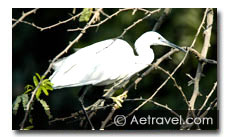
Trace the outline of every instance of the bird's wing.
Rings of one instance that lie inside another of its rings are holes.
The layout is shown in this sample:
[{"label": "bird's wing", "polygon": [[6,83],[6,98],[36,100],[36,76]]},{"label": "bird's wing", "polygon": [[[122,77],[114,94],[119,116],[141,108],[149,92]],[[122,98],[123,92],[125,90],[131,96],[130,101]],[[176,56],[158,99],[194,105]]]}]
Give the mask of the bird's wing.
[{"label": "bird's wing", "polygon": [[[61,87],[65,86],[66,87],[79,86],[91,84],[96,85],[94,84],[100,83],[104,81],[110,80],[113,68],[114,67],[118,67],[115,65],[121,64],[122,61],[121,58],[125,59],[124,58],[124,56],[134,56],[133,50],[132,49],[128,43],[122,40],[116,39],[118,40],[109,39],[111,40],[107,40],[96,43],[81,49],[75,53],[67,57],[57,64],[55,68],[55,72],[50,77],[51,82],[54,84],[54,87],[60,86]],[[115,79],[120,76],[119,71],[116,75],[114,72],[113,78]],[[125,63],[124,61],[122,62]]]}]

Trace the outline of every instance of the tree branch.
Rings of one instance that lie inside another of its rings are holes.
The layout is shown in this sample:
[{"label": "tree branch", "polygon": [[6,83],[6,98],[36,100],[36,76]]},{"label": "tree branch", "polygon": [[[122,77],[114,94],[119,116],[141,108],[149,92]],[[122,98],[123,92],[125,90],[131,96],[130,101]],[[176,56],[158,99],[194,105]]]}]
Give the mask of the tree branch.
[{"label": "tree branch", "polygon": [[[100,22],[96,24],[90,25],[90,27],[98,27],[107,21],[115,16],[116,16],[120,13],[124,11],[131,10],[133,10],[133,8],[128,8],[126,9],[120,9],[116,12],[106,18]],[[156,13],[154,12],[159,12],[160,9],[159,9],[152,11],[144,10],[146,13],[151,14]],[[80,30],[81,31],[85,28],[77,28],[75,29],[69,29],[66,31],[79,31]],[[137,10],[143,11],[143,9],[139,9]]]},{"label": "tree branch", "polygon": [[200,107],[199,111],[197,115],[199,116],[202,110],[205,106],[208,101],[208,100],[214,92],[217,86],[217,82],[215,82],[213,87],[209,94],[207,95],[205,100],[201,107]]},{"label": "tree branch", "polygon": [[34,9],[25,13],[23,12],[22,11],[22,15],[12,26],[13,29],[19,22],[24,21],[22,20],[31,14],[35,13],[33,14],[35,14],[38,9],[37,7],[36,9]]},{"label": "tree branch", "polygon": [[190,51],[188,52],[190,52],[195,55],[200,62],[202,62],[212,64],[217,64],[217,61],[210,59],[209,59],[202,57],[202,55],[196,50],[190,47],[185,47],[183,48]]},{"label": "tree branch", "polygon": [[166,70],[162,68],[159,66],[157,68],[162,71],[170,77],[173,81],[175,86],[180,92],[183,97],[185,102],[186,102],[187,106],[189,106],[189,103],[186,96],[183,91],[181,86],[178,85],[175,78]]},{"label": "tree branch", "polygon": [[[211,9],[206,9],[205,13],[207,13],[207,30],[205,32],[204,44],[201,52],[201,56],[205,59],[208,51],[208,49],[210,45],[210,41],[211,33],[213,21],[213,10]],[[194,79],[194,90],[192,96],[190,100],[190,105],[192,110],[194,110],[195,109],[194,105],[198,95],[200,94],[199,89],[199,83],[204,66],[205,63],[203,63],[199,62],[198,65],[196,75]],[[211,27],[209,27],[210,25]]]},{"label": "tree branch", "polygon": [[163,22],[166,17],[166,15],[167,17],[170,12],[171,12],[171,8],[165,8],[162,14],[157,22],[154,26],[153,31],[154,31],[158,30],[160,26],[161,26]]},{"label": "tree branch", "polygon": [[39,29],[41,31],[48,30],[46,29],[51,29],[58,26],[62,24],[64,24],[70,21],[75,19],[81,15],[81,13],[80,13],[76,15],[71,17],[71,18],[68,19],[63,21],[59,21],[58,23],[45,27],[41,27],[36,25],[33,23],[26,21],[21,20],[21,21],[18,20],[13,18],[12,20],[15,21],[19,21],[19,22],[27,24],[36,28],[37,29]]}]

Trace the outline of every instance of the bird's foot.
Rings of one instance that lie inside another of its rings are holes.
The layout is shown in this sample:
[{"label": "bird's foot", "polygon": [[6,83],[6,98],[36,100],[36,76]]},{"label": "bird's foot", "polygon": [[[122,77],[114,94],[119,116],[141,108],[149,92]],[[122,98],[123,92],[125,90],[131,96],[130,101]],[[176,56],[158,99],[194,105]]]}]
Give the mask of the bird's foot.
[{"label": "bird's foot", "polygon": [[127,92],[124,92],[124,93],[116,97],[110,97],[115,103],[114,108],[117,109],[121,107],[122,107],[122,103],[125,101],[123,100],[127,98]]}]

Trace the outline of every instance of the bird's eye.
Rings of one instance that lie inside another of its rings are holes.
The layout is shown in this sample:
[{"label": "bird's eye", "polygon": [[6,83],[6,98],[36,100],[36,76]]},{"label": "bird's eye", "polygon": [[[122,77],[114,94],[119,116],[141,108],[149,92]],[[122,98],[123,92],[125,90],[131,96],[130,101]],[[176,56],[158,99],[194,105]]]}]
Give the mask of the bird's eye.
[{"label": "bird's eye", "polygon": [[159,40],[162,38],[158,37],[158,41]]}]

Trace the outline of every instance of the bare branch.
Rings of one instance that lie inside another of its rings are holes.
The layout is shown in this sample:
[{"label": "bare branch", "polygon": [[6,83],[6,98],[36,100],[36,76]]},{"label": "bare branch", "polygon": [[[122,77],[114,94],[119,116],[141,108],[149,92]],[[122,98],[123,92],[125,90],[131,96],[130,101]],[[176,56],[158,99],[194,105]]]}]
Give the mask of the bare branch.
[{"label": "bare branch", "polygon": [[200,115],[201,118],[207,115],[207,114],[210,109],[212,109],[217,106],[217,98],[215,98],[210,104],[208,108],[207,108],[205,112],[204,111],[202,115],[201,113],[201,117]]},{"label": "bare branch", "polygon": [[23,12],[22,11],[22,15],[12,26],[13,29],[19,22],[24,21],[22,20],[31,14],[35,13],[33,14],[35,14],[38,9],[37,7],[36,9],[34,9],[25,13]]},{"label": "bare branch", "polygon": [[188,51],[195,55],[200,62],[202,62],[212,64],[217,64],[217,61],[210,59],[205,58],[196,50],[190,47],[183,47],[187,50],[190,50]]},{"label": "bare branch", "polygon": [[199,111],[197,115],[200,115],[201,111],[205,106],[208,101],[208,100],[214,92],[217,86],[217,82],[215,82],[213,87],[209,94],[207,95],[205,100],[201,107],[200,107]]},{"label": "bare branch", "polygon": [[154,26],[153,31],[156,31],[158,28],[159,30],[159,28],[162,24],[166,16],[169,16],[167,15],[171,12],[171,8],[165,8],[162,15],[160,17],[156,24]]},{"label": "bare branch", "polygon": [[[59,21],[58,23],[45,27],[41,27],[36,25],[33,23],[26,21],[21,20],[21,22],[20,20],[19,22],[27,24],[32,26],[40,30],[41,31],[48,30],[46,29],[51,29],[58,26],[62,24],[64,24],[70,21],[75,19],[81,15],[81,13],[80,13],[76,15],[71,17],[68,19],[63,21]],[[13,18],[12,20],[14,21],[18,21],[19,20],[17,20]]]},{"label": "bare branch", "polygon": [[[190,105],[192,110],[196,109],[194,108],[196,107],[194,107],[197,96],[200,94],[199,89],[199,83],[201,76],[202,70],[203,72],[204,63],[199,62],[197,69],[197,70],[194,83],[194,90],[192,96],[190,100]],[[201,52],[201,56],[205,59],[208,51],[208,49],[210,45],[210,40],[212,27],[210,27],[210,29],[209,27],[205,33],[205,35],[204,44]],[[207,14],[207,28],[210,24],[211,26],[213,22],[213,10],[211,9],[206,9],[205,13],[205,17]]]},{"label": "bare branch", "polygon": [[135,26],[139,23],[146,19],[154,13],[161,11],[159,10],[161,9],[156,9],[158,10],[155,10],[151,12],[150,12],[145,16],[143,18],[139,19],[133,23],[133,24],[126,28],[125,28],[123,32],[118,38],[122,38],[126,32]]},{"label": "bare branch", "polygon": [[110,121],[112,117],[116,110],[114,107],[113,107],[111,111],[107,117],[102,123],[101,128],[100,126],[100,130],[104,130],[104,129],[106,125],[109,121],[109,119]]},{"label": "bare branch", "polygon": [[181,86],[178,85],[175,78],[167,71],[161,67],[159,65],[157,68],[165,73],[173,80],[175,87],[177,87],[177,88],[180,92],[184,99],[184,100],[189,107],[189,103],[186,96],[183,91]]},{"label": "bare branch", "polygon": [[[107,18],[96,24],[90,25],[90,27],[98,27],[107,21],[115,16],[116,16],[120,13],[124,11],[131,10],[133,10],[133,8],[128,8],[126,9],[120,9],[116,12],[109,16]],[[77,28],[75,29],[69,29],[66,31],[77,31],[81,30],[81,31],[85,28]],[[161,9],[159,9],[152,11],[148,11],[147,13],[152,14],[159,11]],[[142,11],[144,10],[142,9],[138,9]],[[146,12],[146,10],[144,11]],[[140,20],[139,22],[141,22]]]},{"label": "bare branch", "polygon": [[[116,12],[105,19],[100,22],[96,24],[91,25],[89,26],[90,28],[95,27],[97,27],[101,25],[113,17],[118,15],[119,13],[125,11],[133,9],[131,8],[127,9],[120,9]],[[82,28],[70,29],[66,30],[68,31],[75,31],[82,30],[86,27]]]}]

